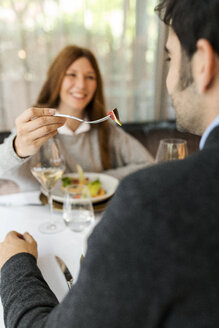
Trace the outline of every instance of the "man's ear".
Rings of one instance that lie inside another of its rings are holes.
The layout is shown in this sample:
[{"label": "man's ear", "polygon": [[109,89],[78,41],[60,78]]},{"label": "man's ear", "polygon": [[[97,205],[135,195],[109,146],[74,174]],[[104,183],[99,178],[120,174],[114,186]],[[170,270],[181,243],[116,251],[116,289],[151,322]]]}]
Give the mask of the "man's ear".
[{"label": "man's ear", "polygon": [[193,58],[193,73],[196,84],[199,92],[201,93],[205,93],[210,87],[214,79],[217,72],[217,66],[216,55],[210,43],[205,39],[199,39],[197,43],[197,50]]}]

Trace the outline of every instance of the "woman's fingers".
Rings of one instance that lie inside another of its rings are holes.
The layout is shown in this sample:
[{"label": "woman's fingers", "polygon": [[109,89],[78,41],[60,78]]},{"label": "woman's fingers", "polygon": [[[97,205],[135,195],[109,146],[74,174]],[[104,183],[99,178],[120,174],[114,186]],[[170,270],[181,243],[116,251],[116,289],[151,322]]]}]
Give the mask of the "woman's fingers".
[{"label": "woman's fingers", "polygon": [[18,116],[16,120],[16,124],[19,124],[27,122],[33,119],[34,118],[42,116],[50,116],[54,115],[56,111],[55,109],[47,108],[43,108],[31,107],[26,110],[20,115]]},{"label": "woman's fingers", "polygon": [[49,124],[42,125],[38,125],[40,124],[35,125],[35,128],[25,127],[25,132],[24,130],[19,132],[18,130],[17,135],[17,136],[21,137],[25,143],[29,143],[37,139],[45,136],[55,131],[58,131],[56,130],[64,124],[62,123],[55,123],[57,122]]},{"label": "woman's fingers", "polygon": [[35,154],[40,148],[47,140],[57,134],[57,128],[54,132],[54,130],[47,134],[42,137],[38,137],[37,139],[32,139],[31,136],[27,135],[28,136],[23,136],[23,138],[21,138],[17,136],[15,139],[14,143],[14,147],[16,152],[19,157],[24,158]]},{"label": "woman's fingers", "polygon": [[[48,125],[42,126],[35,130],[27,134],[22,136],[23,142],[28,146],[35,145],[35,147],[38,143],[39,139],[42,139],[42,141],[44,137],[46,141],[47,139],[47,137],[51,137],[51,135],[53,135],[57,133],[57,124],[50,124],[52,125]],[[62,125],[58,124],[58,128],[59,127]]]},{"label": "woman's fingers", "polygon": [[44,136],[33,141],[29,148],[32,153],[31,155],[35,153],[36,153],[35,149],[40,149],[40,147],[52,137],[56,135],[57,131],[57,130],[54,131]]},{"label": "woman's fingers", "polygon": [[39,116],[41,117],[37,117],[33,120],[28,121],[24,123],[25,122],[21,123],[18,124],[16,120],[16,129],[18,134],[23,135],[24,135],[39,128],[43,126],[56,125],[57,125],[56,128],[57,129],[65,123],[66,120],[67,119],[54,116]]},{"label": "woman's fingers", "polygon": [[53,116],[55,110],[47,108],[29,108],[20,115],[16,120],[16,127],[17,133],[16,137],[14,141],[14,147],[16,152],[19,157],[25,157],[30,156],[36,153],[43,144],[45,142],[51,137],[57,133],[57,129],[63,125],[67,119]]}]

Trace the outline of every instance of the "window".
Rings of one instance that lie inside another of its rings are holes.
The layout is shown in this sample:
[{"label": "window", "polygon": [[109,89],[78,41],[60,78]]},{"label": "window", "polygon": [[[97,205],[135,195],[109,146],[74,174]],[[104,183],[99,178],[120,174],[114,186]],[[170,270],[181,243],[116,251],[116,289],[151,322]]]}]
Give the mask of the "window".
[{"label": "window", "polygon": [[122,121],[145,121],[157,118],[156,107],[155,87],[158,78],[157,73],[157,52],[159,21],[154,12],[155,1],[149,0],[45,0],[1,0],[0,7],[0,130],[11,129],[14,125],[15,118],[23,111],[35,102],[39,91],[45,78],[47,70],[53,58],[65,45],[74,44],[90,48],[97,57],[103,77],[107,107],[109,110],[118,107]]}]

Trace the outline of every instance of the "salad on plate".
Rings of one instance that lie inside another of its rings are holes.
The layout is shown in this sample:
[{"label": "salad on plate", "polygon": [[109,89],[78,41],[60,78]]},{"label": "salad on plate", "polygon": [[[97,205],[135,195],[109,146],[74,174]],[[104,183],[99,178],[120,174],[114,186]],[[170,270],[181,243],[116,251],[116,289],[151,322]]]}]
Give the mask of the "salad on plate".
[{"label": "salad on plate", "polygon": [[102,184],[99,178],[92,180],[88,177],[85,177],[83,170],[80,165],[77,165],[77,175],[76,177],[70,176],[64,176],[62,179],[62,188],[63,192],[67,186],[71,191],[71,185],[76,185],[78,184],[83,185],[87,185],[88,187],[92,198],[95,197],[97,197],[105,195],[106,193],[105,189],[102,186]]}]

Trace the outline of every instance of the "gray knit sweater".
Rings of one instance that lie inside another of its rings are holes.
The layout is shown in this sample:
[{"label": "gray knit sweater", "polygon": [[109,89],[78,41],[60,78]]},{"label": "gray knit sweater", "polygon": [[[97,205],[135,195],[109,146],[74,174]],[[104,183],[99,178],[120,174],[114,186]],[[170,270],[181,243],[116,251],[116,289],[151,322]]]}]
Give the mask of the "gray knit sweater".
[{"label": "gray knit sweater", "polygon": [[[97,129],[92,129],[86,132],[71,136],[62,134],[57,134],[56,138],[60,139],[62,150],[66,163],[66,173],[73,172],[75,171],[76,164],[80,164],[85,172],[101,172],[111,175],[120,179],[133,172],[149,164],[153,163],[153,158],[143,145],[142,145],[134,138],[118,127],[111,123],[110,128],[110,154],[112,162],[112,169],[104,171],[101,161],[99,149]],[[1,155],[0,164],[0,177],[10,179],[16,182],[22,191],[32,190],[37,188],[38,184],[30,172],[29,163],[30,158],[22,159],[18,157],[13,148],[13,141],[16,135],[16,131],[14,129],[9,137],[5,139],[4,143],[0,145],[0,151]]]}]

